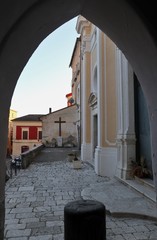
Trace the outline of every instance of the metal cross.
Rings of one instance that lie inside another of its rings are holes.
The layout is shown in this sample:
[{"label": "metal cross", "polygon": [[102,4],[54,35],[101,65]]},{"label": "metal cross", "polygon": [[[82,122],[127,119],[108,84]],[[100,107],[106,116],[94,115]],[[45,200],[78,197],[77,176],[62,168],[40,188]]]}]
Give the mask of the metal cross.
[{"label": "metal cross", "polygon": [[59,121],[54,121],[55,123],[59,123],[59,136],[61,136],[61,125],[62,123],[66,123],[66,121],[61,121],[61,117],[59,117]]}]

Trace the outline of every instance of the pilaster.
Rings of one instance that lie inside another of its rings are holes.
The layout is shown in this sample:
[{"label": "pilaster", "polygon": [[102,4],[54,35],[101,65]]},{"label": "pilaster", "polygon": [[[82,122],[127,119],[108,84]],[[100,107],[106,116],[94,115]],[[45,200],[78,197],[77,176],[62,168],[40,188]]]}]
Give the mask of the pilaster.
[{"label": "pilaster", "polygon": [[98,85],[97,98],[97,104],[98,120],[98,148],[102,146],[102,103],[103,105],[102,100],[102,34],[101,30],[97,28],[97,60],[97,81]]},{"label": "pilaster", "polygon": [[90,143],[84,143],[86,142],[82,143],[81,148],[81,160],[90,162],[92,165],[93,163],[92,151],[91,150],[92,148]]},{"label": "pilaster", "polygon": [[127,60],[120,50],[118,48],[116,51],[116,66],[117,88],[117,97],[118,95],[117,104],[118,102],[117,113],[118,118],[117,120],[118,124],[117,139],[117,163],[116,176],[123,179],[129,179],[130,177],[131,165],[131,161],[136,159],[135,158],[135,147],[136,139],[135,135],[134,116],[134,95],[133,76],[133,72]]},{"label": "pilaster", "polygon": [[86,161],[90,161],[91,157],[91,153],[90,134],[90,109],[88,105],[88,100],[90,93],[90,39],[88,35],[84,35],[86,36],[82,36],[81,47],[81,110],[82,108],[81,115],[81,131],[82,139],[81,152],[81,156],[82,160]]},{"label": "pilaster", "polygon": [[97,87],[98,85],[97,94],[97,116],[98,122],[97,120],[98,128],[97,126],[98,131],[97,142],[98,144],[96,148],[95,149],[94,160],[95,172],[99,175],[103,175],[102,171],[101,170],[101,165],[102,165],[101,161],[105,161],[101,158],[102,137],[102,100],[102,33],[97,27],[97,35],[96,33],[97,41]]}]

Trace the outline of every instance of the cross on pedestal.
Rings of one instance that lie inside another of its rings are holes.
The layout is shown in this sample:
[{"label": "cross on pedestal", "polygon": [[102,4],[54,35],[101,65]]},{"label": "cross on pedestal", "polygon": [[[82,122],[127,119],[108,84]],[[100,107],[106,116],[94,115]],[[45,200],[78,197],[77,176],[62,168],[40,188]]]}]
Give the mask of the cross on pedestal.
[{"label": "cross on pedestal", "polygon": [[61,136],[61,125],[62,123],[66,123],[66,121],[61,121],[61,117],[59,117],[59,121],[54,121],[55,123],[59,123],[59,136]]}]

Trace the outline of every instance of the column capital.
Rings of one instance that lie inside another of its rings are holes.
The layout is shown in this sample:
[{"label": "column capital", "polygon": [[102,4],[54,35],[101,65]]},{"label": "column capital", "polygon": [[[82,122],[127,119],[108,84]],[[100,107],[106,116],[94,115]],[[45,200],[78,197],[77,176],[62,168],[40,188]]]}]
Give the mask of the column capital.
[{"label": "column capital", "polygon": [[90,52],[90,36],[83,36],[81,43],[81,56],[83,60],[83,56],[86,54],[84,53]]}]

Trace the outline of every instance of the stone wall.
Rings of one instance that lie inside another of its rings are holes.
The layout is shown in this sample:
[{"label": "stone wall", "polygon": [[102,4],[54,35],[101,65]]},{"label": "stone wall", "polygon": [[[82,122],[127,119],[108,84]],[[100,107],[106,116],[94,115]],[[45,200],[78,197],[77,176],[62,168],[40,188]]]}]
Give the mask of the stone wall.
[{"label": "stone wall", "polygon": [[34,161],[32,160],[36,157],[35,156],[39,154],[44,147],[43,143],[42,145],[36,147],[32,149],[21,154],[22,166],[21,165],[22,169],[28,168],[27,167]]}]

